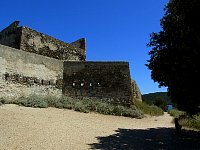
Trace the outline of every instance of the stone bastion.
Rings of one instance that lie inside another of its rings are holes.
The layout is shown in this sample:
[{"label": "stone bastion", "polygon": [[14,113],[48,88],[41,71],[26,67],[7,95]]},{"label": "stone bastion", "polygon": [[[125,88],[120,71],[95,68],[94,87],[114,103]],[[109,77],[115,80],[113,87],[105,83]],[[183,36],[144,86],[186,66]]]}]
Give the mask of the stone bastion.
[{"label": "stone bastion", "polygon": [[116,61],[117,62],[86,61],[86,40],[82,38],[72,43],[67,43],[54,38],[24,26],[19,26],[19,21],[15,21],[0,32],[0,97],[11,99],[14,99],[23,96],[28,96],[33,94],[47,96],[45,95],[60,97],[64,95],[65,96],[82,99],[87,98],[103,100],[111,103],[129,106],[133,103],[134,100],[141,100],[141,94],[135,81],[131,81],[129,63]]}]

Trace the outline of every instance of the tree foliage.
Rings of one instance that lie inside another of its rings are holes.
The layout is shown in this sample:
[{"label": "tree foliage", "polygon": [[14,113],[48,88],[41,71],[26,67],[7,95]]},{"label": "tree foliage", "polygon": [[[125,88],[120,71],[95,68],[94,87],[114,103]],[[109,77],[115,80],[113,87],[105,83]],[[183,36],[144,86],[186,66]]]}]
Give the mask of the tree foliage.
[{"label": "tree foliage", "polygon": [[154,104],[155,105],[159,107],[164,111],[167,111],[167,102],[162,99],[162,97],[156,97]]},{"label": "tree foliage", "polygon": [[173,101],[177,104],[178,108],[186,111],[190,113],[195,113],[199,111],[200,102],[200,98],[198,93],[200,90],[200,80],[199,71],[200,67],[199,65],[200,57],[199,53],[200,53],[200,0],[172,0],[165,6],[165,13],[163,17],[160,22],[162,29],[159,33],[152,33],[150,36],[150,42],[146,45],[152,48],[149,53],[150,57],[148,61],[147,67],[151,70],[151,76],[154,81],[159,83],[159,86],[163,86],[168,87],[168,93]]},{"label": "tree foliage", "polygon": [[165,101],[167,104],[171,104],[170,98],[167,94],[167,92],[156,92],[154,93],[143,94],[142,96],[142,100],[148,104],[151,105],[155,103],[155,101],[158,97]]}]

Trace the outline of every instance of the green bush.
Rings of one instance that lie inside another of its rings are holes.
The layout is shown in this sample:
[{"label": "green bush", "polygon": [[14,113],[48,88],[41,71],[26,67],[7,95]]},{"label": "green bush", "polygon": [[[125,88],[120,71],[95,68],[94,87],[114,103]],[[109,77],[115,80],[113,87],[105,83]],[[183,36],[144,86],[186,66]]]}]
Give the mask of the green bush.
[{"label": "green bush", "polygon": [[[113,106],[112,114],[115,115],[119,116],[123,116],[126,109],[125,107],[121,106],[115,106],[114,108]],[[127,109],[128,109],[128,108],[127,107]]]},{"label": "green bush", "polygon": [[167,112],[172,116],[176,118],[179,118],[179,116],[182,116],[186,114],[185,112],[177,110],[178,109],[172,109]]},{"label": "green bush", "polygon": [[191,128],[200,130],[200,114],[196,115],[190,116],[185,116],[179,117],[179,122],[182,126]]},{"label": "green bush", "polygon": [[135,106],[131,106],[131,108],[129,108],[125,109],[123,116],[132,117],[132,118],[136,118],[140,119],[144,117],[144,113],[139,109],[138,110]]},{"label": "green bush", "polygon": [[135,106],[145,114],[147,114],[153,116],[157,116],[165,114],[164,113],[164,111],[160,108],[156,106],[152,105],[149,105],[143,102],[137,101],[135,102]]},{"label": "green bush", "polygon": [[62,103],[61,103],[59,98],[52,96],[47,96],[43,97],[43,100],[47,102],[49,108],[50,107],[63,108],[63,107]]},{"label": "green bush", "polygon": [[[56,98],[58,97],[42,96],[32,95],[28,97],[21,97],[15,100],[11,101],[8,102],[10,103],[24,106],[31,107],[36,107],[43,108],[52,107],[61,108],[72,109],[76,111],[84,112],[85,113],[92,112],[96,112],[101,114],[110,115],[123,116],[135,118],[142,118],[143,116],[143,112],[135,107],[135,106],[130,107],[126,107],[124,106],[111,104],[101,101],[94,99],[83,99],[85,100],[76,99],[68,97]],[[0,101],[1,103],[3,102],[4,104],[4,101]]]},{"label": "green bush", "polygon": [[171,109],[173,110],[168,111],[169,114],[174,117],[179,119],[179,122],[182,126],[191,128],[195,129],[200,130],[200,113],[195,115],[189,116],[191,115],[187,115],[187,113],[183,111],[180,111],[176,109]]},{"label": "green bush", "polygon": [[97,108],[97,110],[96,111],[101,114],[110,115],[111,115],[113,110],[113,106],[108,104],[104,102],[100,102],[102,103],[98,103]]},{"label": "green bush", "polygon": [[88,106],[84,105],[85,104],[81,101],[77,102],[76,101],[74,108],[75,111],[84,112],[84,113],[88,113],[91,111],[86,107]]},{"label": "green bush", "polygon": [[200,130],[200,113],[197,114],[192,116],[191,123],[192,121],[191,125],[193,125],[190,127]]},{"label": "green bush", "polygon": [[13,103],[16,104],[28,107],[33,107],[37,108],[35,107],[42,108],[47,108],[48,106],[48,102],[44,99],[45,98],[40,96],[34,95],[32,95],[28,97],[22,97],[18,98],[15,102],[14,100]]},{"label": "green bush", "polygon": [[86,99],[82,100],[78,100],[82,103],[78,102],[78,108],[76,108],[74,109],[79,111],[86,112],[97,112],[101,114],[108,115],[124,116],[128,117],[137,118],[141,118],[143,117],[143,113],[135,107],[131,107],[131,108],[119,105],[115,105],[104,102],[98,100],[92,99]]},{"label": "green bush", "polygon": [[60,100],[61,104],[62,102],[63,108],[69,109],[73,109],[75,106],[75,104],[77,100],[69,97],[62,97]]}]

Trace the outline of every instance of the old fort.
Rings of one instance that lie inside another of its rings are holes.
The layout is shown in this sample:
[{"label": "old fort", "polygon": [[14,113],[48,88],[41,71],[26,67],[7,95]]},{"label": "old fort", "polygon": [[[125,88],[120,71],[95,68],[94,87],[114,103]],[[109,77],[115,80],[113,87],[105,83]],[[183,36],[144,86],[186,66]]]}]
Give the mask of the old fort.
[{"label": "old fort", "polygon": [[86,98],[92,98],[104,100],[113,103],[126,105],[130,105],[134,99],[142,99],[138,88],[135,82],[131,82],[130,71],[128,62],[118,62],[86,61],[86,40],[82,38],[72,43],[67,43],[24,26],[19,26],[19,21],[15,21],[0,32],[0,93],[1,97],[12,98],[16,98],[33,94],[42,95],[51,95],[59,97],[63,95],[71,97],[83,99]]}]

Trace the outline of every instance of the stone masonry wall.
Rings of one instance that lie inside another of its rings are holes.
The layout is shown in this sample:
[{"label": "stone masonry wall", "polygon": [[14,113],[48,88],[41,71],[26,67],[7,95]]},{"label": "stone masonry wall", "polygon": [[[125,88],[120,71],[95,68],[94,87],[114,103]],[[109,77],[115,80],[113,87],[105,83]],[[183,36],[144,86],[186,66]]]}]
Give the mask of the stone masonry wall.
[{"label": "stone masonry wall", "polygon": [[17,98],[21,96],[27,96],[32,94],[41,95],[53,95],[59,97],[63,95],[71,97],[83,99],[86,98],[96,99],[116,104],[120,104],[128,106],[132,105],[134,100],[141,100],[141,94],[135,82],[131,82],[129,66],[128,62],[86,62],[86,40],[83,38],[69,44],[61,41],[49,36],[26,27],[19,27],[19,21],[16,21],[0,32],[0,58],[0,97],[11,98],[9,99]]},{"label": "stone masonry wall", "polygon": [[0,32],[0,44],[15,48],[20,49],[20,44],[22,31],[22,27],[18,27],[19,22],[17,21],[15,22],[14,22],[9,26]]},{"label": "stone masonry wall", "polygon": [[70,97],[87,98],[94,98],[104,100],[108,102],[125,105],[129,106],[132,102],[131,77],[130,79],[129,63],[125,62],[64,62],[63,85],[63,94]]},{"label": "stone masonry wall", "polygon": [[49,36],[42,33],[40,33],[27,27],[22,27],[22,34],[20,46],[20,49],[25,51],[34,53],[50,57],[62,60],[75,61],[85,61],[86,57],[86,54],[85,49],[82,49],[66,43]]},{"label": "stone masonry wall", "polygon": [[19,21],[15,21],[10,25],[6,28],[1,31],[0,34],[0,44],[4,45],[25,51],[49,57],[54,58],[61,60],[74,61],[85,61],[86,59],[86,46],[85,39],[83,38],[76,41],[70,44],[63,42],[45,34],[38,32],[27,27],[19,27]]},{"label": "stone masonry wall", "polygon": [[142,96],[139,88],[135,80],[131,80],[131,86],[133,93],[133,100],[136,101],[142,101]]},{"label": "stone masonry wall", "polygon": [[3,97],[11,99],[16,98],[23,96],[27,96],[32,94],[43,95],[52,95],[60,97],[62,95],[63,63],[62,61],[35,54],[27,52],[1,45],[0,46],[0,97]]}]

